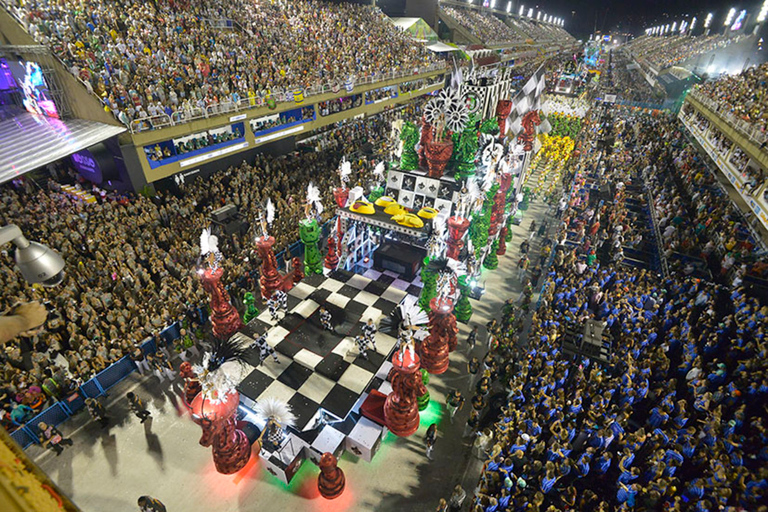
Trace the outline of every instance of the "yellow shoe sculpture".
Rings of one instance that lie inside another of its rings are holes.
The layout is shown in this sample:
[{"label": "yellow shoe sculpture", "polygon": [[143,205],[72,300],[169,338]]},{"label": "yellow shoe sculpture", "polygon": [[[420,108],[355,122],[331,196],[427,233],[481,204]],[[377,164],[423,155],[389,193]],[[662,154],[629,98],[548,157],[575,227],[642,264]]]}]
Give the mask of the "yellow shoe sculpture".
[{"label": "yellow shoe sculpture", "polygon": [[424,207],[416,214],[420,217],[427,219],[431,219],[435,217],[439,212],[435,208],[429,207]]},{"label": "yellow shoe sculpture", "polygon": [[407,213],[406,209],[401,205],[395,202],[394,202],[385,207],[384,213],[390,215],[398,215]]},{"label": "yellow shoe sculpture", "polygon": [[393,203],[395,203],[395,201],[392,197],[388,196],[382,196],[377,199],[376,200],[374,204],[377,206],[382,207],[386,207]]},{"label": "yellow shoe sculpture", "polygon": [[359,200],[354,202],[350,208],[353,212],[367,215],[371,215],[375,213],[375,210],[372,203],[363,200]]}]

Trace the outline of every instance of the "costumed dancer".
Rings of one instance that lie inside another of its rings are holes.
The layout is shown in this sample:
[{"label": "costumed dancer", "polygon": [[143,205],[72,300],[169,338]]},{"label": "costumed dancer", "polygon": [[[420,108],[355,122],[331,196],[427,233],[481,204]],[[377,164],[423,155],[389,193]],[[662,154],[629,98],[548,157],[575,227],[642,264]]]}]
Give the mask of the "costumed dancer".
[{"label": "costumed dancer", "polygon": [[453,423],[454,416],[457,411],[462,409],[465,402],[465,398],[463,397],[461,393],[458,389],[454,389],[447,395],[446,400],[446,407],[449,413],[451,423]]},{"label": "costumed dancer", "polygon": [[367,360],[368,359],[367,355],[368,341],[366,337],[361,335],[357,335],[354,339],[358,349],[360,356]]},{"label": "costumed dancer", "polygon": [[375,351],[377,350],[375,342],[375,337],[377,330],[377,328],[372,319],[369,318],[366,323],[362,327],[362,332],[367,344],[371,345]]},{"label": "costumed dancer", "polygon": [[273,321],[277,321],[279,319],[278,312],[279,305],[279,300],[277,296],[277,293],[273,293],[271,297],[267,299],[267,304],[268,310]]},{"label": "costumed dancer", "polygon": [[287,294],[282,290],[278,290],[273,294],[278,302],[279,308],[284,311],[284,315],[288,315],[288,305]]},{"label": "costumed dancer", "polygon": [[252,349],[258,348],[260,357],[260,365],[264,362],[269,355],[271,355],[276,363],[281,363],[273,347],[268,344],[266,334],[260,335],[249,348]]},{"label": "costumed dancer", "polygon": [[268,451],[275,451],[279,449],[285,439],[286,435],[284,429],[294,425],[296,418],[291,409],[291,406],[275,398],[269,397],[258,402],[255,407],[255,411],[258,417],[266,423],[259,439],[261,443],[262,448]]},{"label": "costumed dancer", "polygon": [[325,307],[321,307],[319,314],[319,319],[322,326],[325,330],[329,331],[334,332],[334,328],[332,325],[332,315]]}]

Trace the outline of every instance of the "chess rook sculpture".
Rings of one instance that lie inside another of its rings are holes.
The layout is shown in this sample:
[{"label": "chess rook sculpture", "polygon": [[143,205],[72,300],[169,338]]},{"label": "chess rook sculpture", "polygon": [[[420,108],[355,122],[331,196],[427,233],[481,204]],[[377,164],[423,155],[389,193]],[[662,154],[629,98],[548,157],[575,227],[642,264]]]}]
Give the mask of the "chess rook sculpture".
[{"label": "chess rook sculpture", "polygon": [[388,395],[384,405],[384,416],[387,428],[397,436],[406,437],[415,433],[419,426],[418,396],[424,395],[426,391],[419,368],[420,363],[419,359],[411,345],[401,346],[401,350],[396,352],[392,360],[393,367],[390,373],[390,379],[393,391]]}]

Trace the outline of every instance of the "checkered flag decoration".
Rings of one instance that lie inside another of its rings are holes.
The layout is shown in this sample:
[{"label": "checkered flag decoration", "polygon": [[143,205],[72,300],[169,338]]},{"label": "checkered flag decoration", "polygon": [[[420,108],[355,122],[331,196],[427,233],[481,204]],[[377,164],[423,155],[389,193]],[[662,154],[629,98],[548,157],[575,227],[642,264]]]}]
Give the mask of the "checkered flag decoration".
[{"label": "checkered flag decoration", "polygon": [[546,86],[544,64],[542,64],[534,73],[517,94],[512,99],[512,109],[507,119],[506,125],[508,129],[507,135],[511,138],[515,137],[521,133],[522,129],[522,119],[525,114],[532,110],[539,110],[541,105],[541,95]]}]

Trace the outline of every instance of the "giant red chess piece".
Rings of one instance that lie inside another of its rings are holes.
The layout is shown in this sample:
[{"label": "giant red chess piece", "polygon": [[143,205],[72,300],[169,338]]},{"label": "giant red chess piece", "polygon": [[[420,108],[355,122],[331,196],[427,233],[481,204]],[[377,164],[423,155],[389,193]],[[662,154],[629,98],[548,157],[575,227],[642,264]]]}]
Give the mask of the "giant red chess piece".
[{"label": "giant red chess piece", "polygon": [[411,349],[407,347],[395,353],[392,360],[393,367],[390,372],[390,379],[393,391],[387,396],[384,406],[384,418],[388,429],[398,436],[408,437],[417,431],[419,423],[418,397],[426,393],[426,388],[423,383],[421,374],[419,356]]},{"label": "giant red chess piece", "polygon": [[343,471],[338,467],[336,458],[332,453],[326,452],[321,457],[319,464],[321,472],[318,476],[318,489],[321,495],[327,499],[334,499],[341,495],[345,487],[345,476]]},{"label": "giant red chess piece", "polygon": [[326,256],[324,260],[324,267],[334,271],[338,265],[339,261],[339,256],[336,247],[336,241],[335,237],[331,235],[328,238],[327,246],[328,244],[328,250]]},{"label": "giant red chess piece", "polygon": [[428,167],[426,152],[426,144],[433,142],[433,134],[432,125],[422,118],[420,121],[421,128],[419,146],[418,155],[419,153],[419,167],[424,168]]},{"label": "giant red chess piece", "polygon": [[447,221],[449,236],[447,243],[448,248],[446,252],[446,257],[458,260],[461,250],[465,245],[462,239],[470,224],[470,221],[464,217],[452,216]]},{"label": "giant red chess piece", "polygon": [[338,187],[333,190],[334,199],[336,203],[339,208],[344,208],[348,202],[349,196],[349,189],[345,187]]},{"label": "giant red chess piece", "polygon": [[501,228],[498,240],[499,240],[499,245],[496,254],[499,255],[506,255],[506,237],[509,229],[505,226]]},{"label": "giant red chess piece", "polygon": [[223,275],[223,268],[219,267],[214,270],[210,269],[205,269],[201,275],[203,287],[210,296],[210,303],[212,311],[211,320],[213,328],[213,334],[217,337],[225,340],[244,327],[244,325],[237,311],[230,302],[229,294],[220,280]]},{"label": "giant red chess piece", "polygon": [[262,298],[265,300],[271,297],[275,291],[282,288],[283,284],[283,280],[277,269],[277,262],[272,248],[275,243],[275,238],[271,236],[261,236],[256,239],[256,246],[258,254],[262,261],[260,272],[261,275],[260,280]]},{"label": "giant red chess piece", "polygon": [[[251,446],[245,433],[241,430],[237,429],[236,414],[239,403],[239,393],[234,390],[217,400],[210,399],[203,393],[199,393],[192,402],[192,417],[195,422],[201,425],[203,432],[199,442],[204,447],[212,446],[213,457],[216,470],[223,474],[232,474],[245,467],[251,457]],[[256,453],[260,452],[260,446],[256,440]]]},{"label": "giant red chess piece", "polygon": [[500,135],[502,136],[506,135],[506,120],[510,113],[512,108],[512,100],[499,100],[497,104],[496,115],[500,131]]},{"label": "giant red chess piece", "polygon": [[446,297],[435,297],[430,302],[429,325],[429,334],[421,346],[421,365],[431,374],[443,374],[449,366],[449,352],[457,347],[457,334],[458,330],[455,317],[452,313],[453,309],[453,301]]}]

